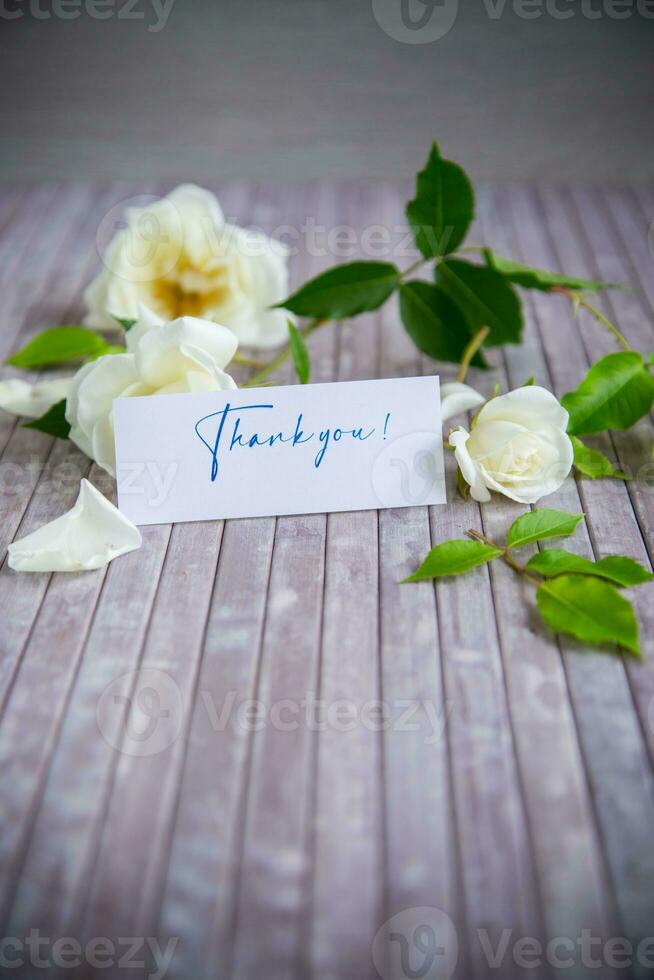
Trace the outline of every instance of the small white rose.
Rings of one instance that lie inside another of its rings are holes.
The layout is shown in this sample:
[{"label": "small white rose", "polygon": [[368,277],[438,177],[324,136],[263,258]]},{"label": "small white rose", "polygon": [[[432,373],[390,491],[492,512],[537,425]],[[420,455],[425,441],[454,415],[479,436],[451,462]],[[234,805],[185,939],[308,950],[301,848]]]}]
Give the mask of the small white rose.
[{"label": "small white rose", "polygon": [[444,422],[457,415],[478,407],[485,402],[486,398],[473,388],[461,382],[449,382],[442,385],[440,390],[441,404],[441,417]]},{"label": "small white rose", "polygon": [[95,327],[116,328],[115,316],[135,320],[141,303],[168,322],[183,316],[194,316],[226,325],[234,332],[241,344],[262,348],[276,347],[287,339],[287,312],[269,308],[288,296],[287,247],[262,233],[227,224],[217,199],[209,190],[188,184],[179,186],[167,196],[145,207],[125,209],[126,227],[117,232],[103,255],[103,270],[85,291],[85,298],[89,311],[84,323]]},{"label": "small white rose", "polygon": [[119,510],[85,479],[82,479],[77,501],[71,511],[8,546],[8,563],[10,568],[24,572],[75,572],[100,568],[113,559],[140,547],[142,540],[140,532]]},{"label": "small white rose", "polygon": [[74,376],[60,378],[29,383],[21,379],[10,379],[0,382],[0,409],[17,416],[32,418],[38,418],[44,414],[56,403],[66,398]]},{"label": "small white rose", "polygon": [[573,462],[573,446],[567,434],[568,414],[551,392],[537,386],[527,386],[491,399],[479,412],[470,433],[461,428],[452,432],[449,441],[454,448],[458,464],[475,500],[482,502],[490,500],[489,490],[494,490],[518,502],[533,503],[559,488],[569,473]]},{"label": "small white rose", "polygon": [[128,353],[105,355],[83,366],[73,378],[67,400],[66,418],[71,426],[70,439],[85,453],[111,474],[115,476],[115,452],[113,402],[116,398],[189,392],[227,390],[236,388],[235,382],[223,369],[231,360],[237,348],[237,341],[233,333],[224,326],[192,317],[182,317],[172,322],[159,325],[150,318],[145,322],[138,322],[127,334]]}]

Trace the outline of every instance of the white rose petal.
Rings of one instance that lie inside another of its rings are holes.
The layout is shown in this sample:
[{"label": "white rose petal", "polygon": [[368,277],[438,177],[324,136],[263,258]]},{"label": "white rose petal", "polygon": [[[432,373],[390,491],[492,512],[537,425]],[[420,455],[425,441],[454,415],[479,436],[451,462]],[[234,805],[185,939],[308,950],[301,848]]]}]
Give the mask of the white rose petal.
[{"label": "white rose petal", "polygon": [[457,415],[478,407],[484,403],[486,399],[480,393],[470,386],[460,382],[450,382],[442,385],[440,390],[441,404],[441,417],[444,422]]},{"label": "white rose petal", "polygon": [[54,405],[67,397],[74,376],[60,378],[29,383],[21,379],[11,379],[0,382],[0,409],[15,415],[30,418],[38,418],[44,414]]},{"label": "white rose petal", "polygon": [[232,360],[238,345],[235,335],[224,326],[192,317],[184,317],[143,335],[135,351],[136,368],[140,379],[146,384],[159,388],[176,382],[190,370],[196,370],[198,364],[205,368],[208,358],[216,365],[225,366]]},{"label": "white rose petal", "polygon": [[478,413],[470,434],[461,428],[451,433],[450,438],[461,473],[470,486],[472,498],[484,503],[490,499],[490,489],[521,503],[533,503],[558,489],[569,473],[573,462],[573,446],[567,433],[568,415],[551,392],[537,386],[527,386],[497,397],[486,403]]},{"label": "white rose petal", "polygon": [[529,385],[514,390],[490,400],[478,416],[478,423],[483,419],[488,422],[497,418],[508,421],[514,420],[524,424],[536,425],[543,423],[565,430],[568,423],[568,414],[551,392],[539,386]]},{"label": "white rose petal", "polygon": [[488,502],[492,498],[482,477],[480,468],[476,466],[467,448],[467,443],[471,435],[461,428],[451,433],[449,439],[450,444],[455,450],[456,459],[464,479],[470,487],[471,496],[479,502]]},{"label": "white rose petal", "polygon": [[89,311],[84,323],[95,327],[116,328],[115,317],[140,320],[142,308],[147,307],[155,319],[166,322],[188,315],[224,325],[232,330],[241,343],[262,348],[278,346],[286,340],[288,313],[271,308],[288,296],[288,248],[260,233],[226,224],[220,205],[212,193],[194,185],[181,185],[166,197],[144,207],[125,209],[126,226],[114,236],[103,256],[103,270],[86,290],[85,298]]},{"label": "white rose petal", "polygon": [[144,334],[151,330],[163,326],[165,321],[142,303],[139,303],[138,316],[132,327],[127,332],[125,338],[125,342],[128,352],[133,353]]},{"label": "white rose petal", "polygon": [[84,452],[111,474],[115,476],[115,447],[113,413],[113,401],[118,398],[233,389],[237,386],[224,369],[232,359],[237,347],[237,341],[233,333],[224,326],[192,317],[182,317],[170,323],[157,322],[141,306],[139,321],[127,334],[128,351],[122,354],[105,355],[82,367],[72,381],[66,407],[66,418],[71,426],[70,439]]},{"label": "white rose petal", "polygon": [[82,479],[77,502],[69,512],[8,546],[8,566],[16,571],[31,572],[74,572],[101,568],[114,558],[139,548],[142,542],[141,533],[119,510],[85,479]]}]

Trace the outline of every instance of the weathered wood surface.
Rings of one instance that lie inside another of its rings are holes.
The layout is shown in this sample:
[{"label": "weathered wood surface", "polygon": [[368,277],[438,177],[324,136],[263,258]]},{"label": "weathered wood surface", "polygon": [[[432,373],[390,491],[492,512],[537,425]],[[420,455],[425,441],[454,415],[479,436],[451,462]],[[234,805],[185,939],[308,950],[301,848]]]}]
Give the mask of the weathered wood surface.
[{"label": "weathered wood surface", "polygon": [[[377,930],[395,914],[431,906],[450,916],[458,937],[457,977],[618,976],[623,959],[602,955],[602,943],[621,937],[635,946],[654,932],[654,606],[649,586],[635,596],[647,659],[640,665],[548,635],[511,570],[497,563],[454,581],[398,587],[432,544],[475,526],[499,538],[521,508],[501,499],[481,509],[456,497],[451,466],[447,507],[146,527],[142,550],[86,575],[15,575],[6,565],[6,544],[68,508],[85,473],[110,493],[111,482],[70,445],[54,442],[0,414],[0,911],[3,937],[65,937],[83,945],[102,937],[118,951],[122,936],[174,941],[167,977],[356,980],[377,976],[370,953]],[[654,195],[650,190],[514,187],[483,189],[472,239],[534,264],[629,284],[601,301],[636,348],[654,348],[654,257],[651,250]],[[3,358],[41,328],[80,317],[82,289],[98,263],[96,229],[113,204],[147,188],[51,186],[0,189],[0,354]],[[652,422],[646,418],[631,432],[604,439],[603,451],[639,477],[632,482],[571,480],[547,503],[587,514],[570,547],[588,557],[625,552],[649,565],[653,557]],[[351,225],[360,234],[369,225],[401,226],[405,189],[391,184],[254,186],[232,181],[217,188],[229,217],[266,228]],[[492,371],[469,376],[482,387],[517,386],[533,374],[560,395],[576,385],[592,359],[611,350],[610,340],[592,320],[573,321],[564,298],[527,296],[525,344],[492,354]],[[391,303],[378,314],[317,333],[311,342],[315,381],[406,375],[439,370],[416,354]],[[578,964],[563,970],[567,948],[555,947],[541,967],[512,955],[527,940],[572,939]],[[296,283],[337,260],[300,239],[291,272]],[[409,911],[394,929],[406,935],[418,976],[425,956],[412,944],[426,913]],[[97,976],[146,976],[155,966],[97,969]],[[633,976],[648,976],[654,945],[634,957]],[[124,698],[134,706],[136,730],[153,732],[140,740],[124,723]],[[396,230],[397,263],[409,266],[413,256]],[[390,947],[380,972],[394,980],[410,975],[390,963]],[[579,958],[582,936],[597,938],[590,956]],[[501,968],[488,963],[503,937]],[[94,975],[88,961],[75,976]]]}]

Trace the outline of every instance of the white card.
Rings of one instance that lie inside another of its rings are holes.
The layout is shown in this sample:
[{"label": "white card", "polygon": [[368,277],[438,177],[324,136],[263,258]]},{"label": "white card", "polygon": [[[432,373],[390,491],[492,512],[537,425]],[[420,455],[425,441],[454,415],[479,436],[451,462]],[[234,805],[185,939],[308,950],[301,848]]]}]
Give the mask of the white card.
[{"label": "white card", "polygon": [[414,378],[288,386],[117,399],[114,404],[119,509],[136,524],[144,524],[386,508],[446,503],[438,376]]}]

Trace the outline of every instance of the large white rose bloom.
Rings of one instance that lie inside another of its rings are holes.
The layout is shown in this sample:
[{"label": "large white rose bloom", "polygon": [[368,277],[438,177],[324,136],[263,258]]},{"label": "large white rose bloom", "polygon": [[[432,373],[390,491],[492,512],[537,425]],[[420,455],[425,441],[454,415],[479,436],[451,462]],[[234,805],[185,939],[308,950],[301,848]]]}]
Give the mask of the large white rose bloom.
[{"label": "large white rose bloom", "polygon": [[218,201],[212,193],[195,185],[185,184],[178,187],[167,196],[144,207],[125,209],[126,227],[118,231],[103,255],[103,270],[85,291],[85,298],[89,311],[84,323],[101,328],[116,328],[115,318],[136,319],[143,303],[167,322],[183,316],[194,316],[228,326],[242,344],[260,348],[276,347],[288,338],[287,312],[269,308],[288,296],[287,248],[260,232],[227,224]]},{"label": "large white rose bloom", "polygon": [[573,462],[573,446],[567,434],[568,414],[551,392],[539,386],[526,386],[491,399],[479,411],[470,433],[460,428],[450,434],[450,443],[454,448],[458,465],[474,500],[488,502],[491,489],[521,503],[533,503],[559,488],[569,473]]},{"label": "large white rose bloom", "polygon": [[190,392],[236,389],[235,381],[224,370],[236,351],[237,341],[233,333],[224,326],[192,317],[183,317],[164,324],[142,311],[142,318],[127,334],[127,353],[106,355],[83,366],[72,380],[66,403],[66,418],[71,426],[70,439],[85,453],[111,474],[115,476],[115,452],[113,402],[115,398]]}]

